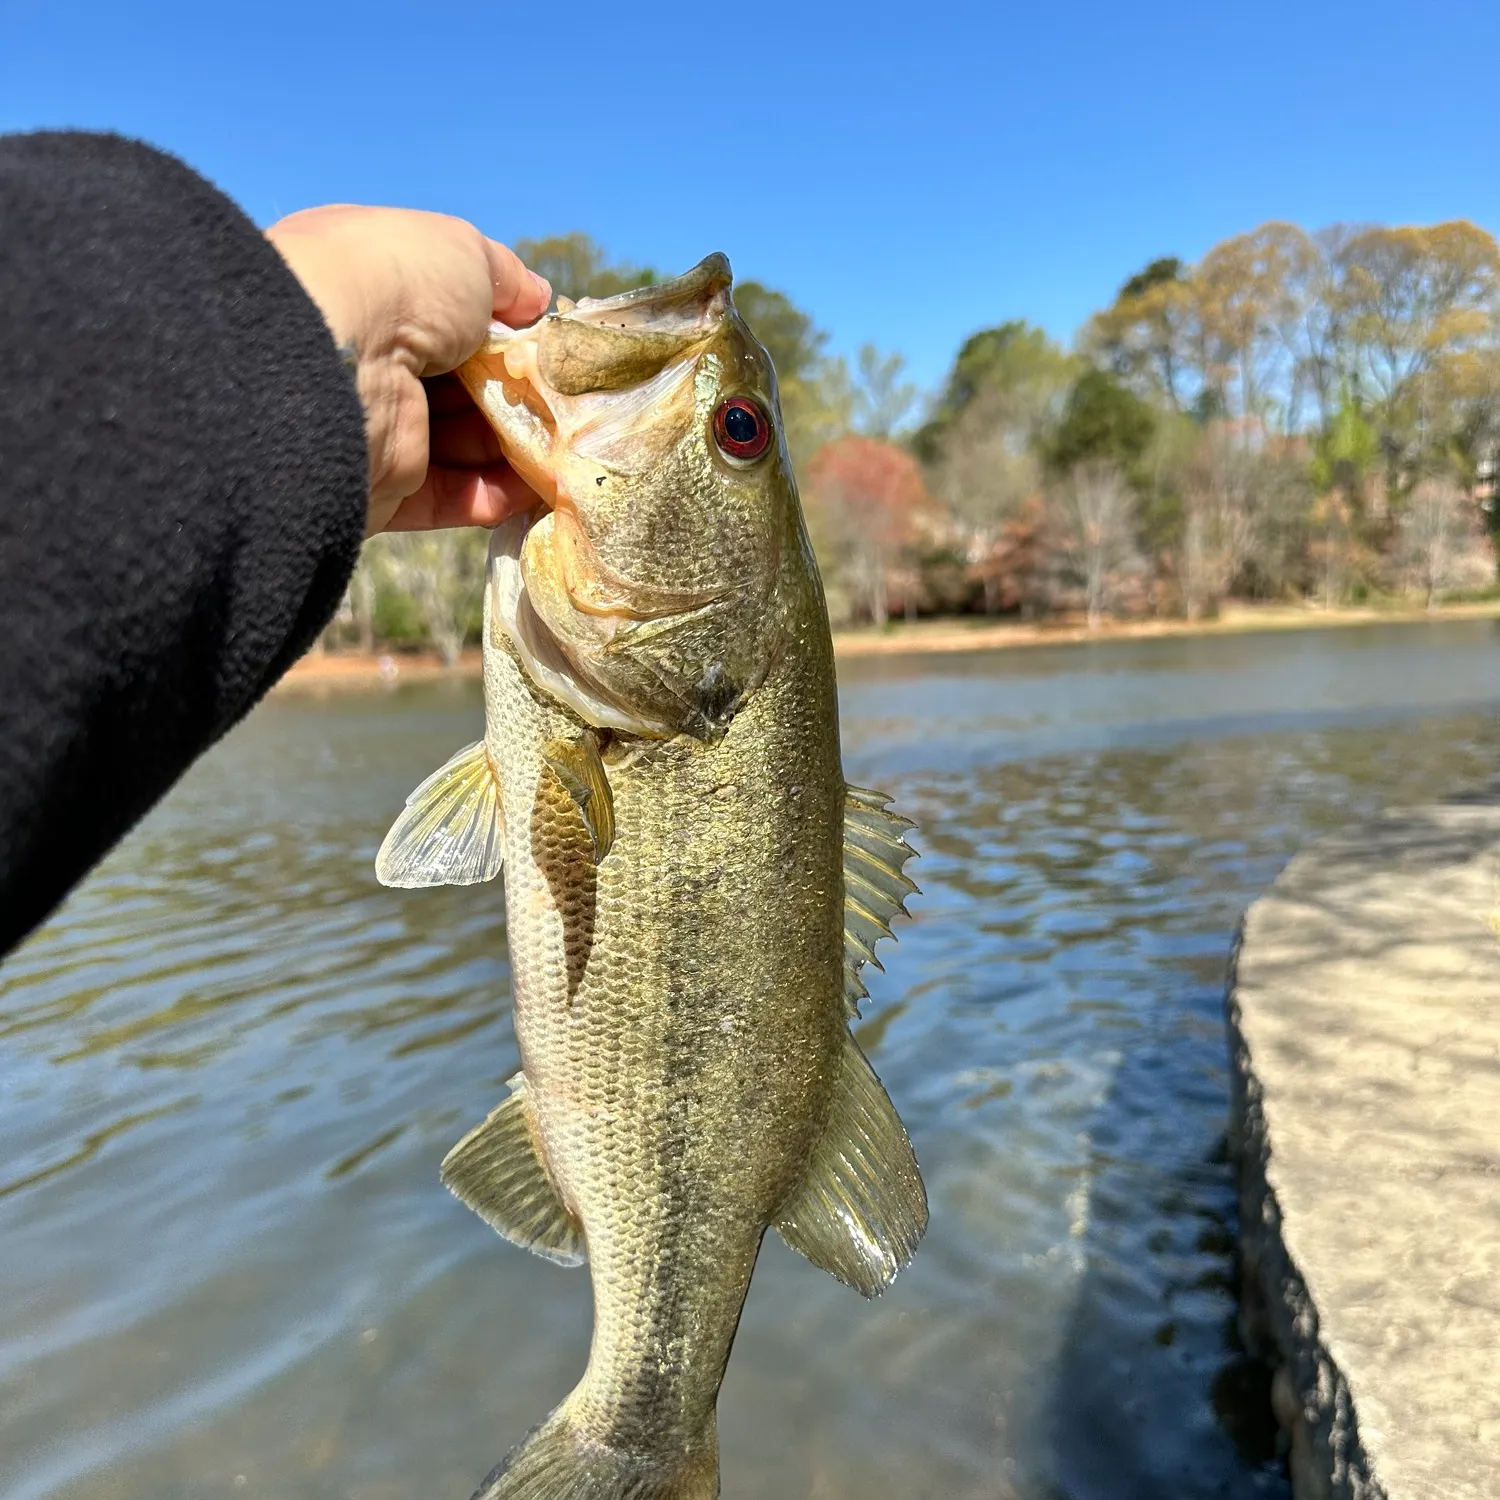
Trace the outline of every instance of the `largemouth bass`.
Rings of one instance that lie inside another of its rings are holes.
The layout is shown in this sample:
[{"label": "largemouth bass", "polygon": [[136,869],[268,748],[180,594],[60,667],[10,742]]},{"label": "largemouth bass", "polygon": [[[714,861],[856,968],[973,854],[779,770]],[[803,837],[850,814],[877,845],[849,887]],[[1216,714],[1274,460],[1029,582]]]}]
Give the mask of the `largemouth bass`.
[{"label": "largemouth bass", "polygon": [[592,1347],[582,1382],[480,1487],[483,1500],[708,1500],[719,1493],[715,1403],[760,1244],[767,1227],[843,1282],[874,1296],[909,1259],[928,1222],[925,1193],[906,1131],[848,1028],[864,989],[858,974],[908,895],[906,823],[878,794],[846,787],[841,770],[831,632],[783,438],[772,363],[733,307],[729,263],[715,254],[681,279],[609,299],[567,303],[529,330],[500,329],[459,373],[543,506],[493,533],[484,604],[485,733],[414,791],[378,854],[378,878],[396,887],[479,882],[504,872],[520,1071],[507,1098],[443,1162],[444,1182],[507,1239],[563,1264],[589,1263],[596,1305]]}]

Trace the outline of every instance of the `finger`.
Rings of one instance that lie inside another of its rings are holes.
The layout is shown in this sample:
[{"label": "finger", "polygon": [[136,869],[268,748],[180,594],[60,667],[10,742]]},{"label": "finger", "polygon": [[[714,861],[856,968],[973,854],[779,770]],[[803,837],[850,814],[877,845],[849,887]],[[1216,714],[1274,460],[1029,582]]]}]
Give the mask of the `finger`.
[{"label": "finger", "polygon": [[401,250],[402,258],[395,268],[399,280],[389,290],[389,306],[404,309],[404,317],[392,319],[392,328],[410,351],[412,371],[424,380],[453,371],[482,345],[493,318],[494,280],[487,239],[475,226],[463,220],[439,214],[402,214],[389,239]]},{"label": "finger", "polygon": [[526,268],[522,261],[505,245],[487,238],[484,242],[488,259],[493,287],[493,317],[514,326],[521,326],[537,319],[546,309],[551,299],[551,287],[545,279]]},{"label": "finger", "polygon": [[459,468],[483,468],[503,461],[504,454],[499,440],[485,418],[471,405],[468,410],[432,414],[429,443],[430,462],[441,466]]},{"label": "finger", "polygon": [[540,505],[539,499],[508,466],[496,465],[481,470],[432,466],[422,487],[403,501],[384,529],[388,531],[436,530],[470,526],[493,527],[511,516]]},{"label": "finger", "polygon": [[424,380],[430,423],[430,461],[444,467],[479,468],[503,462],[504,454],[499,439],[463,384],[456,376],[448,375]]},{"label": "finger", "polygon": [[436,415],[460,411],[476,410],[475,402],[462,382],[454,373],[423,378],[422,384],[426,392],[429,410]]}]

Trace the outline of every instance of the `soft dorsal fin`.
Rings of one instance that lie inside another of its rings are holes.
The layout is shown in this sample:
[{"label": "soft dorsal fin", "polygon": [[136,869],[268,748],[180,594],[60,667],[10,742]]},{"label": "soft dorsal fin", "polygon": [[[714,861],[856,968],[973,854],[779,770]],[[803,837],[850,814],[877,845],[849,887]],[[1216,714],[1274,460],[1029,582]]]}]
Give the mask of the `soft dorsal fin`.
[{"label": "soft dorsal fin", "polygon": [[873,950],[880,938],[892,936],[890,922],[896,914],[908,915],[904,900],[919,889],[901,868],[916,852],[905,840],[905,831],[913,826],[911,821],[889,810],[889,798],[880,793],[850,786],[846,788],[843,854],[845,958],[845,1002],[851,1016],[858,1016],[858,1002],[868,994],[859,974],[865,962],[882,968]]},{"label": "soft dorsal fin", "polygon": [[581,1227],[562,1203],[546,1166],[527,1098],[524,1075],[518,1074],[511,1081],[512,1094],[452,1148],[442,1162],[441,1177],[448,1189],[509,1241],[557,1263],[572,1266],[584,1263],[585,1243]]},{"label": "soft dorsal fin", "polygon": [[775,1225],[788,1244],[841,1281],[870,1297],[884,1290],[910,1260],[926,1228],[928,1211],[925,1191],[909,1138],[886,1092],[852,1036],[845,1032],[831,1115],[799,1188],[782,1210]]},{"label": "soft dorsal fin", "polygon": [[401,888],[472,884],[492,879],[503,868],[504,828],[499,781],[481,740],[462,749],[414,790],[382,843],[375,862],[376,875],[383,885]]}]

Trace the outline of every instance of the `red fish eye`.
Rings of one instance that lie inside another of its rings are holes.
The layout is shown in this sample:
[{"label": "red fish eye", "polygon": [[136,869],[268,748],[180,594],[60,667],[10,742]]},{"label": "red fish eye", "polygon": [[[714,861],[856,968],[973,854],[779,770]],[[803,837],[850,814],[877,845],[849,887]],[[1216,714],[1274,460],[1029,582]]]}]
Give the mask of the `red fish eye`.
[{"label": "red fish eye", "polygon": [[757,403],[749,398],[728,398],[716,409],[713,420],[714,437],[721,450],[728,456],[743,460],[752,460],[761,456],[769,446],[771,435],[771,424],[766,414]]}]

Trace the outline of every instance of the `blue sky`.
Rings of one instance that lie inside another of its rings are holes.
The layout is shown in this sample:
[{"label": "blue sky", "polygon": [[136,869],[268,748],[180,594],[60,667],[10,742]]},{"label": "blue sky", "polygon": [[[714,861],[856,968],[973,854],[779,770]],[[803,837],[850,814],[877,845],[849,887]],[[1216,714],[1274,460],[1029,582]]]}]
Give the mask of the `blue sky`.
[{"label": "blue sky", "polygon": [[787,289],[849,352],[866,340],[903,351],[923,383],[935,384],[966,334],[1009,317],[1029,317],[1063,339],[1134,270],[1161,253],[1195,258],[1216,240],[1265,220],[1424,222],[1461,215],[1500,231],[1500,5],[1493,0],[1277,0],[1252,7],[1185,0],[999,4],[889,3],[569,4],[341,3],[0,0],[0,127],[109,126],[171,148],[216,181],[263,224],[294,208],[331,199],[405,204],[464,214],[501,239],[585,228],[619,256],[679,271],[715,247],[729,252],[738,272]]}]

